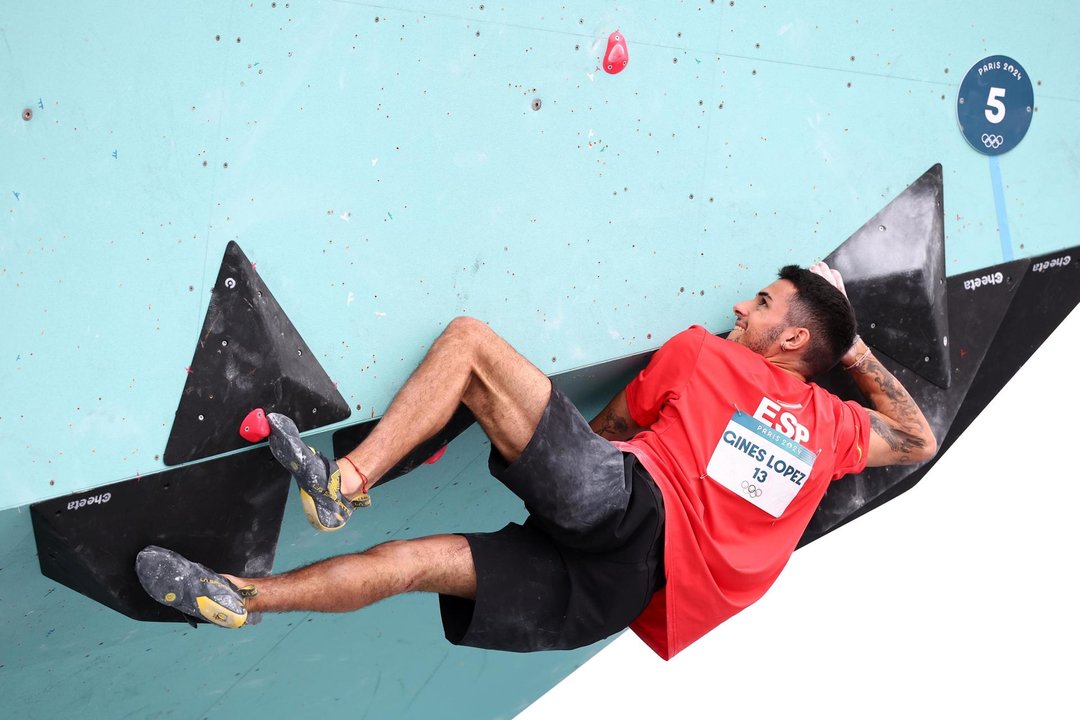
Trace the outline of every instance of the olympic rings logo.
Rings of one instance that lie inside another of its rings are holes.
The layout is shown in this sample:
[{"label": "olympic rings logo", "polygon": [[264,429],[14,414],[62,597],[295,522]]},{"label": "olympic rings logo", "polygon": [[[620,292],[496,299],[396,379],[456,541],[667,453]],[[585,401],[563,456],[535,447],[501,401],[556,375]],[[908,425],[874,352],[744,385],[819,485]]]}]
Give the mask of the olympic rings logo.
[{"label": "olympic rings logo", "polygon": [[999,135],[992,135],[984,133],[981,137],[982,141],[987,148],[994,149],[998,148],[1003,144],[1004,140],[1003,136]]},{"label": "olympic rings logo", "polygon": [[763,492],[759,487],[745,480],[741,482],[741,486],[747,493],[751,497],[756,498],[761,496]]}]

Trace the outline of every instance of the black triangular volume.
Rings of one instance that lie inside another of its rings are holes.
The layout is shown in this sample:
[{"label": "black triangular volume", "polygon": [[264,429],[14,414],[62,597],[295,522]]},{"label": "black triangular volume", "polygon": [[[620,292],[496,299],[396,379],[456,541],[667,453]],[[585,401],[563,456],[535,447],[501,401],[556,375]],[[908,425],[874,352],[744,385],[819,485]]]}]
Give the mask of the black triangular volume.
[{"label": "black triangular volume", "polygon": [[859,332],[866,342],[940,387],[947,387],[950,380],[947,345],[948,331],[948,313],[945,286],[944,223],[942,167],[937,163],[881,210],[826,258],[826,262],[840,271],[859,320]]},{"label": "black triangular volume", "polygon": [[[1020,260],[949,279],[950,307],[960,307],[960,312],[952,314],[954,379],[964,376],[963,393],[950,395],[949,408],[959,399],[961,403],[953,411],[947,431],[942,433],[932,420],[939,443],[939,452],[932,461],[895,477],[888,487],[875,495],[874,474],[898,470],[893,468],[873,468],[854,478],[846,478],[834,483],[799,544],[804,544],[890,500],[914,486],[942,456],[1072,310],[1080,304],[1080,246],[1025,260]],[[1003,308],[1001,300],[1007,294],[1010,298]],[[913,393],[924,409],[923,399]],[[980,359],[979,348],[985,348]]]},{"label": "black triangular volume", "polygon": [[[908,390],[925,413],[939,443],[947,436],[985,360],[989,362],[989,350],[1017,295],[1029,261],[1019,260],[948,278],[947,286],[950,334],[951,382],[948,388],[942,388],[924,379],[887,356],[880,355],[879,359]],[[803,535],[800,546],[820,537],[894,498],[914,486],[925,474],[936,459],[930,463],[919,466],[897,466],[870,468],[857,475],[845,477],[832,484]],[[820,384],[843,398],[864,401],[847,373],[838,370],[819,380]],[[942,444],[938,457],[945,451]]]},{"label": "black triangular volume", "polygon": [[250,451],[164,471],[32,505],[30,511],[42,574],[133,619],[156,621],[185,621],[180,613],[151,599],[142,588],[134,571],[138,552],[148,545],[159,545],[218,571],[252,578],[270,574],[280,533],[281,522],[291,482],[288,472],[275,461],[266,445]]},{"label": "black triangular volume", "polygon": [[237,433],[244,417],[256,407],[290,416],[303,431],[335,423],[350,416],[348,405],[238,245],[230,241],[224,256],[164,454],[164,464],[174,465],[246,447],[248,443]]},{"label": "black triangular volume", "polygon": [[987,353],[987,359],[978,372],[942,447],[949,445],[964,431],[1080,302],[1080,245],[1032,258],[1011,305]]}]

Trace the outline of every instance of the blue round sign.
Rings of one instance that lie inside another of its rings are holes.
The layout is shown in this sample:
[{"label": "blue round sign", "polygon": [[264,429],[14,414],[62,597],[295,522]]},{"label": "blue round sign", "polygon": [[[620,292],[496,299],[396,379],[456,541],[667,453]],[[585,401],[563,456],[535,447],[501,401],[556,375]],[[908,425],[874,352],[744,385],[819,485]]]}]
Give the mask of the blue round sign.
[{"label": "blue round sign", "polygon": [[986,155],[1000,155],[1016,147],[1025,135],[1030,125],[1034,108],[1033,87],[1027,73],[1018,62],[1006,56],[996,55],[981,60],[968,71],[960,86],[957,103],[957,118],[964,137],[975,150]]}]

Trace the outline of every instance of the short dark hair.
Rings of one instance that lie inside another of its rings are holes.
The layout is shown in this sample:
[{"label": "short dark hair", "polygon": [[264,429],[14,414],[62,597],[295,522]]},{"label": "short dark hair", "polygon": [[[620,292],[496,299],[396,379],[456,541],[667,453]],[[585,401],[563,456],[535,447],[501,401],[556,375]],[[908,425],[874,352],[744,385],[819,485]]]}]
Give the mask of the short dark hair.
[{"label": "short dark hair", "polygon": [[811,336],[810,345],[802,358],[809,377],[818,375],[831,369],[854,342],[856,331],[856,321],[853,308],[843,293],[822,277],[796,265],[787,265],[780,269],[778,278],[790,281],[797,288],[787,312],[787,322],[792,325],[807,328]]}]

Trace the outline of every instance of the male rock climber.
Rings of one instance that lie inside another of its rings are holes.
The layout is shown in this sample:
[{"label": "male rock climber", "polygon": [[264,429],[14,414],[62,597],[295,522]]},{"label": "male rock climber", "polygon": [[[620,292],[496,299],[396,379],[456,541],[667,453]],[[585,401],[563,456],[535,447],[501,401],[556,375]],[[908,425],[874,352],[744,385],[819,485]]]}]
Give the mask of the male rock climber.
[{"label": "male rock climber", "polygon": [[[441,535],[391,542],[270,577],[244,578],[221,574],[155,545],[140,552],[135,566],[143,587],[156,600],[225,627],[240,627],[252,612],[355,610],[403,592],[438,592],[445,635],[452,643],[511,651],[578,648],[630,627],[665,660],[762,596],[784,567],[831,481],[869,466],[923,462],[936,453],[936,442],[922,411],[855,333],[855,319],[839,273],[820,262],[809,269],[785,266],[774,283],[734,307],[736,326],[725,340],[696,325],[674,336],[590,424],[548,378],[480,321],[462,318],[450,322],[371,434],[351,452],[333,462],[307,446],[288,417],[271,414],[270,451],[294,475],[308,520],[321,531],[340,530],[384,474],[415,447],[441,429],[461,402],[470,408],[491,441],[491,473],[524,501],[529,518],[491,533]],[[871,406],[841,400],[807,380],[841,362]]]}]

